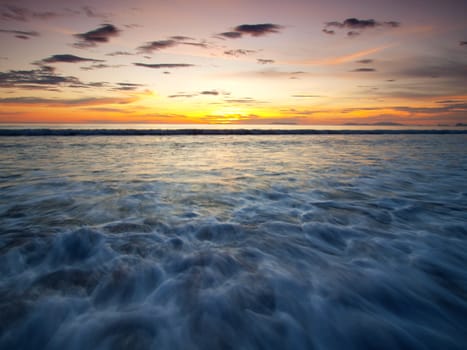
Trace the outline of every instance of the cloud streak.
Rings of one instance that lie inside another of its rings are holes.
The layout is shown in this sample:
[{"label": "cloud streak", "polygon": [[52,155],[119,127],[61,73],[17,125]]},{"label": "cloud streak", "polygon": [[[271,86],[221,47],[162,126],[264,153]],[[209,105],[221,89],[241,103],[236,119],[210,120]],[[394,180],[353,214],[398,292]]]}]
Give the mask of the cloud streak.
[{"label": "cloud streak", "polygon": [[175,64],[171,63],[153,64],[137,63],[133,63],[133,65],[141,67],[156,69],[160,69],[167,68],[167,69],[174,68],[180,68],[192,67],[196,66],[192,64],[178,63]]},{"label": "cloud streak", "polygon": [[175,40],[169,39],[171,40],[162,40],[149,42],[137,48],[137,50],[141,53],[147,53],[149,54],[155,51],[157,51],[169,48],[178,45],[178,42]]},{"label": "cloud streak", "polygon": [[258,52],[255,50],[240,49],[236,49],[234,50],[230,50],[224,51],[224,54],[227,55],[236,57],[248,55]]},{"label": "cloud streak", "polygon": [[44,59],[39,62],[44,63],[49,63],[47,64],[56,63],[72,63],[91,62],[105,62],[102,60],[94,59],[81,57],[69,54],[57,54]]},{"label": "cloud streak", "polygon": [[31,39],[30,38],[39,36],[39,33],[35,31],[26,31],[12,30],[0,29],[0,33],[12,34],[17,38],[25,40]]}]

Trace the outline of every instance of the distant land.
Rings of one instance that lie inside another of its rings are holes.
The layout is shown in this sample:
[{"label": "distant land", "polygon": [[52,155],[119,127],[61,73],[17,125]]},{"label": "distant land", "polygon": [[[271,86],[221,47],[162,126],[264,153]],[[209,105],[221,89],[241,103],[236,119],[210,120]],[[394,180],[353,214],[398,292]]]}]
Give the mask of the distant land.
[{"label": "distant land", "polygon": [[346,123],[342,125],[353,126],[404,126],[405,124],[398,123],[392,122],[378,122],[374,123]]}]

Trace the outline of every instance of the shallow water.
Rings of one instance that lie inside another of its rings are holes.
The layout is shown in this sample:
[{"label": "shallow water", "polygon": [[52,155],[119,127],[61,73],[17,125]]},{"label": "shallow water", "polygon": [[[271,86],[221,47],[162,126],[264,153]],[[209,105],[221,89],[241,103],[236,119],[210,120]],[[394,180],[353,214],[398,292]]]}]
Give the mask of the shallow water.
[{"label": "shallow water", "polygon": [[170,136],[2,137],[0,146],[0,349],[466,349],[467,333],[467,135],[327,135],[227,136]]}]

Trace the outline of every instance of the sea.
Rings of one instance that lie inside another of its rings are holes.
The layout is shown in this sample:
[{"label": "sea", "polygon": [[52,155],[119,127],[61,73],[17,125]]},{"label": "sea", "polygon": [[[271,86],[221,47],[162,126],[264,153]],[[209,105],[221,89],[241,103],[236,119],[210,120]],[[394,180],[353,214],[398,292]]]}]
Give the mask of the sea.
[{"label": "sea", "polygon": [[0,125],[0,349],[190,349],[319,349],[467,349],[467,131],[463,128],[350,127],[306,128],[286,125],[235,127],[92,125]]}]

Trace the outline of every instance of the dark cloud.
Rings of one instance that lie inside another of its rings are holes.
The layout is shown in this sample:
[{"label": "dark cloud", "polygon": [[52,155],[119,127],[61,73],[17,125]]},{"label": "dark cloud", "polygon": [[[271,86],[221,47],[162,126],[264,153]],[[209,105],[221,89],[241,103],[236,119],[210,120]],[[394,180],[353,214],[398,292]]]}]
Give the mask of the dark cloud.
[{"label": "dark cloud", "polygon": [[117,51],[113,52],[106,54],[106,56],[127,56],[134,55],[133,53],[125,51]]},{"label": "dark cloud", "polygon": [[335,34],[335,29],[348,29],[347,34],[348,37],[354,37],[360,35],[364,30],[379,27],[392,28],[396,28],[400,26],[400,23],[395,21],[387,21],[383,22],[377,21],[373,19],[366,19],[348,18],[341,22],[337,21],[333,21],[325,23],[325,26],[322,31],[327,34]]},{"label": "dark cloud", "polygon": [[352,70],[352,72],[373,72],[377,71],[373,68],[360,68]]},{"label": "dark cloud", "polygon": [[244,24],[236,26],[233,31],[229,31],[218,34],[217,37],[223,38],[234,39],[240,38],[244,35],[248,35],[256,37],[265,35],[273,33],[279,33],[283,27],[281,25],[269,23],[262,24]]},{"label": "dark cloud", "polygon": [[209,91],[204,91],[200,92],[200,95],[211,95],[215,96],[219,95],[219,92],[215,90],[211,90]]},{"label": "dark cloud", "polygon": [[466,46],[467,45],[467,41],[461,41],[459,42],[460,46]]},{"label": "dark cloud", "polygon": [[237,57],[251,54],[258,52],[256,50],[238,49],[234,49],[236,50],[229,50],[223,52],[225,53],[223,54]]},{"label": "dark cloud", "polygon": [[356,63],[363,64],[370,64],[374,62],[374,60],[372,59],[364,59],[356,61]]},{"label": "dark cloud", "polygon": [[103,60],[99,60],[95,59],[81,57],[69,54],[57,54],[44,59],[38,62],[43,63],[48,63],[46,64],[55,63],[71,63],[90,62],[104,62]]},{"label": "dark cloud", "polygon": [[30,37],[35,37],[39,36],[39,33],[35,31],[26,31],[10,30],[0,29],[0,33],[4,33],[16,35],[14,36],[17,38],[26,40],[32,38]]},{"label": "dark cloud", "polygon": [[260,64],[271,64],[275,63],[275,61],[271,59],[257,59],[257,63]]},{"label": "dark cloud", "polygon": [[136,63],[132,63],[136,66],[144,67],[149,68],[157,69],[168,68],[178,68],[193,67],[196,65],[190,64],[186,64],[182,63],[174,64],[167,63],[161,64],[154,64]]},{"label": "dark cloud", "polygon": [[245,24],[235,27],[235,31],[243,34],[247,34],[253,36],[262,36],[273,33],[278,33],[282,28],[282,26],[275,24],[267,23],[263,23],[265,24]]},{"label": "dark cloud", "polygon": [[119,36],[120,30],[111,24],[103,24],[99,28],[84,33],[78,34],[73,35],[81,41],[72,45],[78,48],[84,48],[93,47],[101,43],[107,43],[111,37]]},{"label": "dark cloud", "polygon": [[55,73],[55,68],[47,66],[43,66],[39,68],[31,70],[11,70],[7,72],[0,72],[0,88],[25,88],[32,89],[41,88],[41,89],[54,86],[80,86],[84,84],[77,78],[70,76],[62,76]]},{"label": "dark cloud", "polygon": [[149,42],[137,48],[139,52],[146,53],[151,53],[154,51],[156,51],[176,46],[178,42],[174,40],[159,40],[161,41],[157,41]]},{"label": "dark cloud", "polygon": [[228,31],[230,32],[225,32],[218,34],[218,36],[230,39],[235,39],[240,38],[242,37],[242,33],[234,31]]},{"label": "dark cloud", "polygon": [[39,19],[44,19],[42,20],[53,18],[59,16],[60,14],[56,12],[48,11],[34,11],[27,8],[14,5],[10,4],[0,5],[0,18],[4,20],[9,20],[22,21],[24,22],[34,18]]},{"label": "dark cloud", "polygon": [[64,76],[56,73],[54,67],[41,65],[38,69],[28,70],[12,70],[5,72],[0,72],[0,88],[5,88],[28,89],[32,90],[36,89],[54,91],[60,91],[56,89],[61,87],[78,88],[103,88],[108,86],[108,83],[102,82],[98,82],[82,83],[77,77],[71,76]]}]

